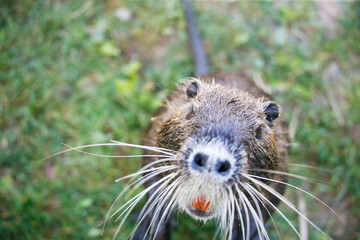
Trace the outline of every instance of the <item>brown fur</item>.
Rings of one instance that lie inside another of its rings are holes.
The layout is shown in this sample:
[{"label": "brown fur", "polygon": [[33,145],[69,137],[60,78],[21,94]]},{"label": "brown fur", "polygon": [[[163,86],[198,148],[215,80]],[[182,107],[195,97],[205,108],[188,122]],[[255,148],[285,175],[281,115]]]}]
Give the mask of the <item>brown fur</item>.
[{"label": "brown fur", "polygon": [[[146,134],[145,143],[147,145],[161,147],[178,151],[186,139],[196,133],[201,127],[214,123],[234,126],[233,132],[239,131],[245,136],[249,150],[248,153],[249,164],[248,168],[253,169],[266,169],[278,171],[287,172],[287,156],[285,126],[280,117],[274,121],[274,125],[270,129],[267,125],[263,128],[270,134],[265,134],[264,139],[258,141],[253,137],[254,127],[258,124],[263,124],[262,119],[265,119],[261,103],[270,99],[260,88],[256,86],[249,75],[245,72],[235,72],[231,73],[213,73],[199,78],[203,83],[197,95],[194,99],[189,99],[186,94],[186,89],[191,81],[187,81],[181,84],[173,91],[169,95],[157,112]],[[269,177],[281,181],[286,181],[286,177],[283,175],[260,172],[250,172],[254,174]],[[266,182],[279,193],[283,194],[285,188],[283,184],[279,184],[272,182]],[[268,199],[276,205],[278,204],[279,200],[267,192],[262,191]],[[143,162],[144,166],[155,159],[144,158]],[[213,86],[213,79],[215,83]]]}]

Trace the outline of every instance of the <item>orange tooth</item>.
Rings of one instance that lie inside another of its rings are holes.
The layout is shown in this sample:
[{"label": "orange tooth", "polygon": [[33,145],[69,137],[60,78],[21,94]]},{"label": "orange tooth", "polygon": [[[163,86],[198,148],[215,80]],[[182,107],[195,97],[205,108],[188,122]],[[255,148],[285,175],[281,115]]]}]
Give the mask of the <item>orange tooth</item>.
[{"label": "orange tooth", "polygon": [[199,198],[199,196],[195,198],[194,199],[192,204],[194,208],[202,211],[207,211],[209,207],[210,203],[210,201],[208,202],[206,201],[206,197],[204,196],[200,196]]},{"label": "orange tooth", "polygon": [[210,201],[206,204],[207,205],[203,207],[203,211],[207,211],[209,207],[210,203]]}]

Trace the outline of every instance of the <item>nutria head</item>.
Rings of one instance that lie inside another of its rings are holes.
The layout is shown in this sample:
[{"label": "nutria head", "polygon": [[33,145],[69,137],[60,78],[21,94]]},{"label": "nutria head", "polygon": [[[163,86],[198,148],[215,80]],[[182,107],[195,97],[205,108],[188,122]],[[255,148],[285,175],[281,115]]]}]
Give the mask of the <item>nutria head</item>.
[{"label": "nutria head", "polygon": [[180,165],[182,181],[178,185],[178,196],[176,200],[177,207],[186,212],[195,219],[207,220],[213,218],[226,218],[225,210],[236,194],[229,193],[234,188],[241,188],[240,182],[247,181],[241,174],[251,173],[251,169],[261,169],[276,170],[278,162],[278,152],[274,138],[272,128],[275,120],[279,115],[278,105],[274,102],[256,98],[244,91],[209,82],[204,82],[197,79],[189,79],[183,86],[183,90],[174,98],[185,99],[182,103],[177,105],[178,110],[162,124],[157,134],[156,141],[157,146],[176,151],[175,162]]}]

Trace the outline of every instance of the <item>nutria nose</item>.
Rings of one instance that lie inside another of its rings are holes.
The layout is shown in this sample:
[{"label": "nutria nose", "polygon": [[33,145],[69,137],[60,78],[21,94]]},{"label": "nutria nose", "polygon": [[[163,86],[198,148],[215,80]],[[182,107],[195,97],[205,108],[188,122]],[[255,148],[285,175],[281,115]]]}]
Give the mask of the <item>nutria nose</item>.
[{"label": "nutria nose", "polygon": [[206,167],[207,161],[209,157],[209,156],[203,153],[197,153],[194,157],[193,161],[193,165],[195,169],[199,170]]},{"label": "nutria nose", "polygon": [[225,176],[230,172],[231,165],[229,161],[227,160],[223,160],[214,158],[204,153],[200,152],[194,155],[192,163],[192,168],[197,171],[201,172],[204,170],[208,170],[206,171],[212,172]]},{"label": "nutria nose", "polygon": [[225,175],[229,172],[230,166],[230,164],[228,160],[222,161],[218,160],[215,166],[215,170],[221,175]]}]

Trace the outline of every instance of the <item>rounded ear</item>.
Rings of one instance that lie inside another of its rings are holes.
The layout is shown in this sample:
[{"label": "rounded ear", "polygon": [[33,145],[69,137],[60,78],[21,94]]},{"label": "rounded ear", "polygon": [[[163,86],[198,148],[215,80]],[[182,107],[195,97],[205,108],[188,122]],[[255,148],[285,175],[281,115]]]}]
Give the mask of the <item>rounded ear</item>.
[{"label": "rounded ear", "polygon": [[201,82],[199,80],[195,79],[193,80],[192,80],[188,87],[187,86],[186,93],[189,98],[193,98],[197,95],[198,91],[199,90],[201,86]]},{"label": "rounded ear", "polygon": [[272,101],[268,101],[263,103],[264,111],[264,112],[266,116],[266,120],[270,123],[277,118],[278,118],[279,114],[279,108],[276,102]]}]

